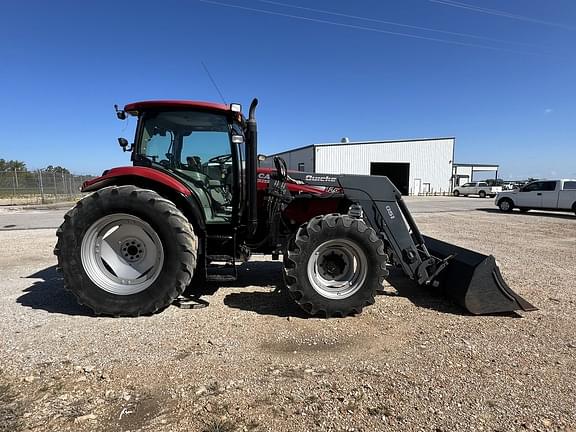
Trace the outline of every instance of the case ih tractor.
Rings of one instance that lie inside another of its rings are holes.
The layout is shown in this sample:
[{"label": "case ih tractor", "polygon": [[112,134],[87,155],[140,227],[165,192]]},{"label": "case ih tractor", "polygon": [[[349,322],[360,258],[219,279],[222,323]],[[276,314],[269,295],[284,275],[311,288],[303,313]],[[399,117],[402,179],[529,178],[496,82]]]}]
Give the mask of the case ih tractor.
[{"label": "case ih tractor", "polygon": [[503,280],[494,258],[423,236],[419,231],[398,190],[386,177],[287,172],[284,161],[274,157],[274,168],[258,168],[255,99],[250,106],[248,120],[242,115],[240,106],[188,101],[148,101],[129,104],[116,113],[121,120],[133,115],[138,118],[135,142],[129,147],[126,139],[118,139],[124,150],[131,152],[132,166],[107,170],[99,177],[84,183],[82,192],[92,192],[69,211],[57,233],[58,241],[55,250],[66,287],[84,304],[99,314],[118,316],[134,316],[153,313],[166,307],[186,291],[200,294],[205,281],[234,277],[213,272],[213,263],[225,262],[235,271],[237,262],[247,260],[252,252],[270,254],[276,259],[283,255],[286,287],[294,301],[310,314],[331,317],[358,313],[373,302],[391,266],[398,266],[417,284],[441,289],[472,314],[480,314],[519,310],[534,310],[533,306],[512,291]]}]

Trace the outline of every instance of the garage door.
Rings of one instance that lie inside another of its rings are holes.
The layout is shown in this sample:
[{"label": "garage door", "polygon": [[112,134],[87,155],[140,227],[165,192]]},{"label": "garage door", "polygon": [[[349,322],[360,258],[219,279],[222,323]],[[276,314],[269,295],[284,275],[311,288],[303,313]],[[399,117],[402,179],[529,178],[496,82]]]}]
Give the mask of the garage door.
[{"label": "garage door", "polygon": [[370,174],[373,175],[387,176],[404,196],[409,194],[409,179],[410,163],[394,163],[372,162],[370,168]]}]

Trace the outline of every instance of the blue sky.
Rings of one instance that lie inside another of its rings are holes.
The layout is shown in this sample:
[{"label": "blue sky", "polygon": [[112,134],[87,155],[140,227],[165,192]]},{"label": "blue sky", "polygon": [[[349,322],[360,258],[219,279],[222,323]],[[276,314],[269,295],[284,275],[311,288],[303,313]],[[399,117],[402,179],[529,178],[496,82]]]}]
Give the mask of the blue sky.
[{"label": "blue sky", "polygon": [[246,108],[253,96],[260,98],[259,121],[260,151],[268,153],[314,143],[339,141],[344,135],[353,140],[367,140],[456,136],[456,161],[464,163],[500,163],[502,178],[539,177],[576,177],[576,4],[573,0],[368,0],[346,1],[264,0],[78,2],[21,0],[0,5],[0,158],[25,160],[30,168],[61,164],[78,173],[97,174],[106,168],[130,163],[115,141],[119,135],[132,139],[134,124],[117,121],[111,106],[139,100],[167,98],[221,101],[202,66],[204,61],[228,102],[241,102]]}]

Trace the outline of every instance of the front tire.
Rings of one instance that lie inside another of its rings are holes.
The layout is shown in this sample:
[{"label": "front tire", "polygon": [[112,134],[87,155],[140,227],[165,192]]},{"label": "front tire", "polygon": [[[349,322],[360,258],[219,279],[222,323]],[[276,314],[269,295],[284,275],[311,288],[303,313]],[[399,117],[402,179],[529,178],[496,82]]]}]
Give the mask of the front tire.
[{"label": "front tire", "polygon": [[512,201],[508,199],[503,199],[499,201],[498,206],[501,212],[510,212],[514,209]]},{"label": "front tire", "polygon": [[479,193],[479,197],[481,198],[485,198],[486,196],[486,192],[484,191],[480,191]]},{"label": "front tire", "polygon": [[190,284],[196,265],[197,239],[189,222],[173,203],[153,191],[131,186],[112,186],[97,191],[78,202],[76,206],[65,215],[64,222],[57,231],[58,241],[54,252],[58,258],[58,265],[63,272],[65,287],[75,295],[78,302],[91,308],[95,313],[116,316],[136,316],[150,314],[167,307]]},{"label": "front tire", "polygon": [[454,196],[457,197],[461,194],[460,193],[458,190],[454,190],[453,193]]},{"label": "front tire", "polygon": [[374,298],[388,274],[386,267],[387,258],[382,241],[376,234],[363,220],[340,214],[331,214],[314,218],[299,228],[294,241],[289,244],[287,253],[284,258],[284,270],[286,285],[291,296],[304,310],[312,315],[335,316],[343,317],[355,313],[360,313],[364,307],[374,303]]}]

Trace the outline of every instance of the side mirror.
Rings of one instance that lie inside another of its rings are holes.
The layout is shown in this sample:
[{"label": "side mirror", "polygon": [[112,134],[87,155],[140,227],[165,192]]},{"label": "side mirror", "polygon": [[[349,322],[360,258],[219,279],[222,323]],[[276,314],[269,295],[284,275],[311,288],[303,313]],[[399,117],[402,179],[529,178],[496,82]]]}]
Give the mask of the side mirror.
[{"label": "side mirror", "polygon": [[122,137],[119,137],[118,140],[119,145],[121,146],[124,152],[131,150],[133,149],[131,148],[129,149],[127,148],[129,144],[127,139]]},{"label": "side mirror", "polygon": [[266,160],[267,158],[267,156],[263,154],[259,154],[257,157],[257,160],[260,162],[262,162]]},{"label": "side mirror", "polygon": [[120,120],[125,120],[127,117],[126,113],[124,110],[120,110],[118,106],[118,105],[115,104],[114,107],[117,117]]}]

